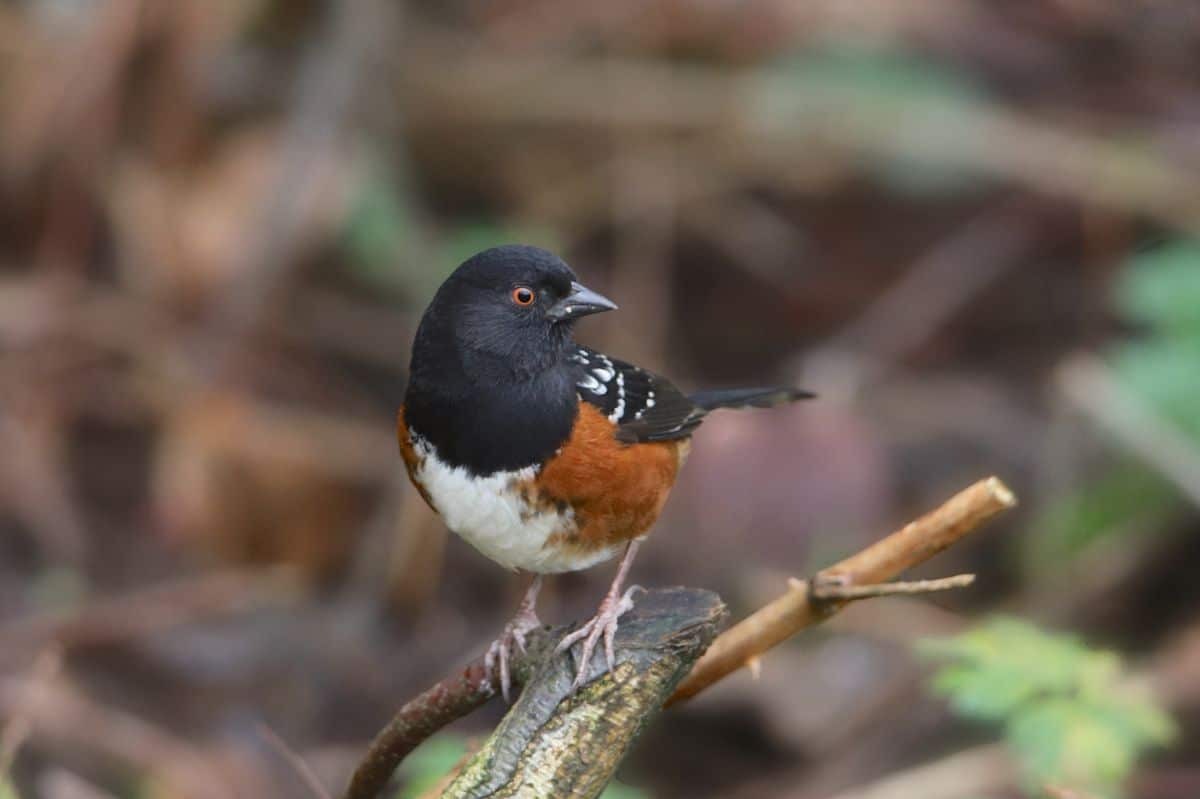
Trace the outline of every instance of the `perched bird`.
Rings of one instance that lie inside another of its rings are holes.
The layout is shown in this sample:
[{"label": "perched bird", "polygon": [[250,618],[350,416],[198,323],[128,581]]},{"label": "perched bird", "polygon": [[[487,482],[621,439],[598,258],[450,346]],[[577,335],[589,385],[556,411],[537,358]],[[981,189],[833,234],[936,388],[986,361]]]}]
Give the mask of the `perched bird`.
[{"label": "perched bird", "polygon": [[529,246],[509,245],[486,250],[465,261],[444,282],[421,319],[412,350],[410,380],[398,418],[398,443],[412,482],[448,527],[501,566],[535,574],[518,612],[488,652],[487,664],[508,699],[512,646],[524,648],[526,634],[540,625],[534,606],[543,574],[582,570],[623,553],[616,576],[593,618],[561,640],[560,651],[584,640],[575,688],[585,680],[593,651],[602,637],[610,670],[613,665],[613,643],[619,617],[634,604],[622,588],[640,542],[656,520],[688,452],[690,435],[712,409],[730,407],[769,407],[811,395],[791,388],[748,388],[684,394],[663,377],[575,343],[571,330],[580,317],[618,308],[613,302],[580,284],[566,263],[547,251]]}]

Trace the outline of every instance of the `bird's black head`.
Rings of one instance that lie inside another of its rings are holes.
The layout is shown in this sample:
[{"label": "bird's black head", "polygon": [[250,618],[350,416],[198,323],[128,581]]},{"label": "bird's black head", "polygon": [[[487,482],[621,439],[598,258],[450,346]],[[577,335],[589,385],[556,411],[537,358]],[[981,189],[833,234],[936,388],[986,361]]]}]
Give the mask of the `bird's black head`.
[{"label": "bird's black head", "polygon": [[512,245],[485,250],[465,262],[444,282],[422,318],[413,347],[409,384],[405,398],[405,417],[412,431],[434,445],[443,460],[479,475],[528,466],[549,458],[568,437],[578,411],[577,368],[568,358],[575,346],[570,332],[576,318],[617,307],[612,302],[581,285],[562,259],[536,247]]},{"label": "bird's black head", "polygon": [[[459,266],[442,285],[423,318],[414,351],[414,370],[419,370],[423,348],[436,352],[440,358],[453,353],[471,377],[483,380],[525,380],[559,363],[572,345],[571,329],[575,320],[586,315],[617,308],[615,304],[580,284],[569,267],[554,254],[532,246],[508,245],[482,251]],[[444,369],[447,365],[444,360],[437,368]]]}]

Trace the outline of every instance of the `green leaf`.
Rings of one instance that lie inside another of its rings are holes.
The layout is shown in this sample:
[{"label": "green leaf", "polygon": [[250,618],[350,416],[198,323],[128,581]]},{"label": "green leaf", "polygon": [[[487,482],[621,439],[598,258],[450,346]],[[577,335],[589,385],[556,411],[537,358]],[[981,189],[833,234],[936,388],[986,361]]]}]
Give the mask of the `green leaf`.
[{"label": "green leaf", "polygon": [[1145,748],[1168,744],[1175,734],[1172,720],[1147,697],[1131,690],[1115,653],[1089,649],[1074,636],[1048,634],[1022,620],[999,617],[952,639],[921,643],[923,655],[945,662],[932,679],[933,690],[948,697],[952,706],[965,717],[1003,723],[1007,740],[1022,762],[1032,786],[1051,781],[1084,786],[1097,795],[1114,796]]},{"label": "green leaf", "polygon": [[465,739],[449,734],[442,734],[428,740],[412,753],[404,762],[399,770],[400,775],[406,780],[405,786],[397,795],[397,799],[416,799],[434,788],[463,758],[467,750]]},{"label": "green leaf", "polygon": [[1009,716],[1022,704],[1028,701],[1037,691],[1036,685],[1023,680],[1019,672],[996,669],[984,670],[963,666],[949,666],[939,671],[932,683],[933,689],[941,695],[948,697],[956,711],[965,716],[983,720],[1001,720]]},{"label": "green leaf", "polygon": [[1008,738],[1035,783],[1056,782],[1087,787],[1091,791],[1110,791],[1126,778],[1133,767],[1138,750],[1116,729],[1106,722],[1101,710],[1064,697],[1033,704],[1013,717],[1009,725]]},{"label": "green leaf", "polygon": [[1178,505],[1177,492],[1168,482],[1138,463],[1125,462],[1117,465],[1097,480],[1056,501],[1033,521],[1030,527],[1034,534],[1027,537],[1025,544],[1025,563],[1034,571],[1059,567],[1064,560],[1079,555],[1095,544],[1130,530],[1134,524],[1141,530],[1157,530]]},{"label": "green leaf", "polygon": [[0,799],[19,799],[19,796],[9,780],[4,776],[0,774]]},{"label": "green leaf", "polygon": [[[921,649],[928,656],[957,662],[942,671],[965,670],[972,676],[951,679],[974,690],[993,688],[1001,695],[993,698],[995,704],[1005,706],[1038,693],[1066,690],[1072,686],[1092,655],[1072,636],[1048,636],[1032,625],[1018,619],[1000,616],[949,641],[922,644]],[[953,699],[957,697],[950,684],[948,695]],[[1022,696],[1009,696],[1017,692],[1017,684]]]},{"label": "green leaf", "polygon": [[1188,241],[1177,241],[1140,255],[1133,259],[1124,273],[1117,289],[1117,305],[1128,317],[1150,325],[1161,333],[1189,338],[1194,342],[1200,339],[1200,242]]},{"label": "green leaf", "polygon": [[[1200,394],[1200,340],[1159,337],[1128,344],[1117,349],[1113,358],[1113,367],[1122,383],[1132,392],[1140,397],[1155,411],[1195,441],[1200,443],[1200,414],[1196,414],[1196,399]],[[1200,304],[1200,296],[1193,301]]]},{"label": "green leaf", "polygon": [[651,794],[641,789],[636,788],[614,781],[604,790],[599,799],[650,799]]}]

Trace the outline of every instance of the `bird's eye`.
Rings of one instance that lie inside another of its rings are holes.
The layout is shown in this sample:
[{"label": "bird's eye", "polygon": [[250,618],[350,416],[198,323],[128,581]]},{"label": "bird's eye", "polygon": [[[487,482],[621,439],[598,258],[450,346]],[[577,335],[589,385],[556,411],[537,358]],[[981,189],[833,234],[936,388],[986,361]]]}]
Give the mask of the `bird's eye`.
[{"label": "bird's eye", "polygon": [[511,295],[514,302],[521,306],[529,306],[534,302],[535,294],[533,290],[528,287],[521,286],[514,288]]}]

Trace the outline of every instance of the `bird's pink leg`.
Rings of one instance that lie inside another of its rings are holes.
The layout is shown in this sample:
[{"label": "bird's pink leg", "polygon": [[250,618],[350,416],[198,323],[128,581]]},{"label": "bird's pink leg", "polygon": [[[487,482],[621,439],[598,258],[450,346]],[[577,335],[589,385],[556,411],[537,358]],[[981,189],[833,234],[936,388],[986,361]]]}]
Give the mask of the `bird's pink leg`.
[{"label": "bird's pink leg", "polygon": [[579,666],[572,688],[572,692],[582,685],[588,673],[591,657],[599,639],[603,636],[606,659],[610,672],[614,667],[614,640],[619,618],[634,605],[631,596],[639,587],[634,585],[622,595],[621,590],[641,542],[632,541],[627,546],[616,575],[595,616],[577,630],[564,637],[555,651],[561,652],[568,649],[579,640],[584,640]]},{"label": "bird's pink leg", "polygon": [[514,644],[523,654],[526,649],[526,635],[542,625],[536,613],[536,600],[542,584],[542,577],[539,573],[533,579],[522,600],[514,617],[505,627],[500,637],[492,643],[485,657],[485,667],[488,673],[499,682],[504,699],[511,704],[511,685],[510,662],[513,652],[512,648]]}]

